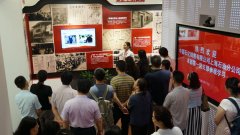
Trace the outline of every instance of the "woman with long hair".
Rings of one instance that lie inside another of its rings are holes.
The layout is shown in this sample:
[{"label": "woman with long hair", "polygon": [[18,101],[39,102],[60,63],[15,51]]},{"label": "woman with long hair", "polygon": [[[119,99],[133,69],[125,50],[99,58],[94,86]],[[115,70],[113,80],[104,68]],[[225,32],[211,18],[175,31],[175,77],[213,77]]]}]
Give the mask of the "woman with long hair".
[{"label": "woman with long hair", "polygon": [[160,106],[155,108],[154,107],[153,117],[154,118],[152,118],[155,125],[156,126],[160,128],[155,132],[151,135],[183,135],[181,129],[179,127],[175,127],[173,124],[173,121],[172,116],[168,109],[164,107]]},{"label": "woman with long hair", "polygon": [[138,67],[137,66],[134,61],[134,59],[130,56],[125,59],[126,65],[126,74],[127,74],[133,77],[135,81],[136,80],[138,79],[140,74],[139,71]]},{"label": "woman with long hair", "polygon": [[150,93],[147,90],[146,83],[145,79],[144,79],[141,78],[134,82],[134,89],[133,93],[130,97],[129,100],[128,105],[130,116],[130,123],[131,127],[132,135],[145,135],[147,134],[147,130],[150,123],[151,117],[152,108],[151,97]]},{"label": "woman with long hair", "polygon": [[144,77],[149,71],[149,62],[147,58],[145,50],[140,50],[138,51],[139,61],[137,63],[138,68],[139,68],[140,76],[141,78],[145,78]]},{"label": "woman with long hair", "polygon": [[[229,79],[228,77],[225,83],[225,87],[230,96],[228,99],[223,99],[220,103],[217,109],[217,113],[216,113],[214,121],[217,126],[216,133],[214,134],[219,135],[229,135],[231,134],[230,131],[227,121],[230,123],[232,122],[237,115],[237,109],[233,103],[235,101],[239,108],[240,106],[240,82],[238,78],[234,77],[230,77]],[[234,101],[231,101],[232,100]]]},{"label": "woman with long hair", "polygon": [[188,112],[189,110],[188,117],[187,127],[186,130],[185,135],[201,135],[202,116],[201,113],[201,105],[202,89],[198,74],[196,72],[192,72],[188,74],[189,88],[190,94],[188,106]]},{"label": "woman with long hair", "polygon": [[23,118],[20,123],[15,133],[13,134],[16,135],[36,135],[38,134],[38,130],[39,126],[36,119],[32,117],[27,116]]}]

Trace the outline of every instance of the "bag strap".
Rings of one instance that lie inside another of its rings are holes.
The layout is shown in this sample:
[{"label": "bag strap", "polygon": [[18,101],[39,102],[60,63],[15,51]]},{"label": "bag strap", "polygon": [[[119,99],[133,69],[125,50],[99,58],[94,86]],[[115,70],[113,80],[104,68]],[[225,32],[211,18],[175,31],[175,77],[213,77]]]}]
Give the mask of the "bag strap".
[{"label": "bag strap", "polygon": [[90,95],[93,97],[96,102],[98,102],[98,99],[95,94],[91,91],[89,91]]},{"label": "bag strap", "polygon": [[[238,115],[240,115],[240,110],[238,105],[236,101],[235,100],[231,98],[227,98],[236,108],[238,112]],[[224,116],[227,122],[229,128],[231,129],[231,127],[229,122],[226,116],[226,114],[224,114]]]},{"label": "bag strap", "polygon": [[231,128],[230,124],[226,116],[226,114],[224,114],[224,116],[226,120],[227,124],[229,128],[230,130]]},{"label": "bag strap", "polygon": [[107,87],[104,92],[103,97],[104,101],[106,98],[107,94],[109,90],[109,89],[107,84]]},{"label": "bag strap", "polygon": [[[98,102],[98,99],[96,95],[91,91],[89,91],[90,95],[93,97],[96,102]],[[103,96],[104,101],[106,97],[109,90],[108,85],[107,86],[107,87],[104,92],[103,95]]]},{"label": "bag strap", "polygon": [[226,98],[233,103],[237,110],[237,114],[239,115],[240,114],[240,110],[238,105],[236,101],[235,100],[231,98]]}]

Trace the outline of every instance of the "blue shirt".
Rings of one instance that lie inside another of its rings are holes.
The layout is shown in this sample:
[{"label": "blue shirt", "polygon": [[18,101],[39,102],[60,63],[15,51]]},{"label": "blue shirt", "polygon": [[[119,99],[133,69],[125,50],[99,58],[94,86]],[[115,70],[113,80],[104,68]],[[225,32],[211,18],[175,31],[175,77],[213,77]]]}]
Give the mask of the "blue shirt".
[{"label": "blue shirt", "polygon": [[150,123],[151,117],[152,104],[151,101],[151,96],[149,92],[146,92],[146,93],[144,96],[143,93],[137,93],[131,96],[129,100],[128,107],[130,111],[130,124],[136,126],[144,126]]},{"label": "blue shirt", "polygon": [[[114,91],[112,86],[111,85],[103,84],[96,84],[90,88],[90,91],[96,95],[96,97],[100,98],[98,97],[103,97],[103,95],[105,91],[107,88],[108,86],[108,92],[105,99],[108,100],[112,100]],[[88,93],[88,97],[92,99],[95,99],[90,95],[92,94]]]},{"label": "blue shirt", "polygon": [[192,90],[193,89],[189,89],[189,93],[190,91],[189,95],[189,99],[188,108],[192,108],[196,107],[201,106],[201,101],[202,103],[201,99],[202,93],[202,87],[200,87],[200,88]]},{"label": "blue shirt", "polygon": [[36,95],[31,93],[30,91],[26,90],[21,90],[15,97],[16,105],[17,103],[18,109],[19,109],[22,116],[22,118],[28,116],[35,118],[37,118],[36,110],[41,109],[42,106],[41,105],[39,102],[39,101]]},{"label": "blue shirt", "polygon": [[145,78],[148,84],[148,90],[150,91],[152,98],[153,102],[154,102],[158,105],[163,105],[163,103],[167,94],[168,94],[169,84],[171,72],[167,70],[153,70],[153,71],[146,74],[144,78]]}]

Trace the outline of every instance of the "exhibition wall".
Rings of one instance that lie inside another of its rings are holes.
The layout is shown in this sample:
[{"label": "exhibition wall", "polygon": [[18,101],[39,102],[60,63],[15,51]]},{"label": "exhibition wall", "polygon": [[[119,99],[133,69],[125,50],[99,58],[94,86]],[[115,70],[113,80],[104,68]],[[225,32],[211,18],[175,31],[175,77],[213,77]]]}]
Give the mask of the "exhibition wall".
[{"label": "exhibition wall", "polygon": [[[132,51],[137,55],[138,50],[143,49],[150,55],[153,53],[158,53],[158,50],[161,44],[161,34],[162,14],[160,5],[157,9],[153,6],[147,5],[141,7],[137,10],[133,7],[118,6],[117,11],[110,5],[105,2],[99,2],[99,4],[90,4],[86,3],[80,4],[62,4],[54,3],[44,5],[40,2],[31,7],[24,7],[23,10],[25,16],[26,34],[29,53],[29,61],[31,69],[31,75],[36,74],[40,69],[44,69],[49,73],[54,73],[61,72],[65,70],[75,71],[84,70],[92,70],[98,67],[109,68],[113,68],[116,61],[122,58],[112,54],[118,54],[123,48],[124,42],[130,42],[132,45]],[[91,3],[93,2],[97,3],[97,1],[87,1]]]},{"label": "exhibition wall", "polygon": [[[6,128],[2,128],[0,129],[3,133],[5,131],[8,133],[15,131],[21,119],[21,117],[16,105],[14,98],[19,91],[19,90],[14,83],[14,79],[19,75],[24,75],[29,81],[30,77],[30,67],[29,63],[28,56],[27,42],[25,37],[24,30],[25,24],[22,23],[24,18],[22,14],[22,9],[23,7],[21,2],[29,3],[25,6],[31,6],[36,3],[31,0],[18,1],[12,0],[0,0],[0,30],[1,28],[0,34],[2,39],[1,42],[2,52],[3,58],[2,56],[3,63],[1,69],[5,74],[1,74],[4,80],[5,77],[6,82],[2,81],[3,85],[4,89],[0,89],[6,91],[9,98],[0,98],[4,101],[2,101],[5,113],[6,114],[4,118]],[[47,80],[46,84],[49,84],[54,90],[61,85],[59,78],[51,79]],[[11,118],[10,122],[7,114],[10,114]],[[10,112],[7,110],[10,106]],[[156,5],[161,9],[161,4],[160,6]],[[117,8],[120,7],[123,9],[121,6],[117,6]],[[137,9],[136,7],[135,5],[135,9]],[[9,102],[9,106],[7,102]]]}]

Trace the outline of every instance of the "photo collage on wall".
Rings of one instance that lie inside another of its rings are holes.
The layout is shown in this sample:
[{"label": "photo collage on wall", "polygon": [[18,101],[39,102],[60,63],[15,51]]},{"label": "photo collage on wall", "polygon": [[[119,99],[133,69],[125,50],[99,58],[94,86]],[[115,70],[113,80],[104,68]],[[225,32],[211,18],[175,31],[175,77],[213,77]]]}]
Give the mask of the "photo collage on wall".
[{"label": "photo collage on wall", "polygon": [[132,50],[137,57],[137,50],[143,49],[150,55],[157,52],[161,44],[162,18],[162,11],[112,11],[100,4],[49,4],[51,5],[46,5],[37,12],[26,14],[26,24],[28,27],[26,32],[27,34],[29,51],[31,62],[31,66],[32,74],[36,74],[39,70],[43,69],[50,73],[62,72],[66,70],[72,71],[87,70],[92,70],[97,67],[110,68],[115,67],[115,62],[120,59],[117,54],[123,51],[123,46],[125,42],[130,42],[132,46]]}]

